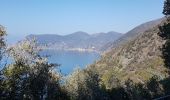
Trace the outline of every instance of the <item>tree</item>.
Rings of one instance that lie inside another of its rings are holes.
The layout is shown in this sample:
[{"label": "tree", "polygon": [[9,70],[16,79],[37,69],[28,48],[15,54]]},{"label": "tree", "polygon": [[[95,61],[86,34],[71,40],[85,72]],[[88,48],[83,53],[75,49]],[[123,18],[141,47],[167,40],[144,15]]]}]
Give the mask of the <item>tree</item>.
[{"label": "tree", "polygon": [[23,41],[10,48],[8,51],[11,57],[12,59],[13,57],[13,62],[4,68],[2,72],[4,79],[1,85],[2,87],[2,93],[0,99],[20,99],[41,100],[48,99],[53,100],[55,99],[60,100],[65,97],[60,86],[61,73],[60,75],[60,73],[53,70],[55,68],[59,65],[55,64],[48,63],[47,59],[39,55],[39,50],[36,45],[35,41]]},{"label": "tree", "polygon": [[165,15],[169,15],[170,13],[170,0],[166,0],[164,1],[164,5],[163,14]]},{"label": "tree", "polygon": [[[162,57],[164,60],[165,66],[168,68],[170,68],[170,20],[167,20],[166,23],[162,24],[164,25],[159,26],[159,29],[160,31],[158,35],[164,39],[165,40],[167,41],[165,43],[162,47]],[[166,18],[169,19],[169,18],[170,17]]]},{"label": "tree", "polygon": [[91,70],[83,69],[85,70],[76,69],[78,70],[75,70],[72,74],[67,77],[65,86],[68,92],[68,94],[71,100],[107,100],[109,99],[107,94],[106,93],[102,88],[100,85],[100,80],[98,75],[95,71]]},{"label": "tree", "polygon": [[2,58],[2,56],[4,52],[5,46],[4,36],[6,35],[6,32],[4,27],[0,25],[0,61]]},{"label": "tree", "polygon": [[[6,32],[3,26],[0,25],[0,62],[2,58],[3,57],[6,45],[5,44],[4,37],[6,34]],[[4,67],[4,65],[0,64],[0,69],[1,67],[0,71],[0,98],[2,96],[3,90],[3,86],[2,85],[4,78],[2,74],[2,70],[1,69],[5,68]]]}]

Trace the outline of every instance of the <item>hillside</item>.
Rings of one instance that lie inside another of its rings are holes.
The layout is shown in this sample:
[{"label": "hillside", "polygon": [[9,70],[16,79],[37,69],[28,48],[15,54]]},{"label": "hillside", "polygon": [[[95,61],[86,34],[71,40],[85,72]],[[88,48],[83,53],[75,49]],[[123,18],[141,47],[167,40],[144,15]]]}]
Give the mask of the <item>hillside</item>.
[{"label": "hillside", "polygon": [[162,58],[162,53],[161,49],[163,46],[165,42],[158,34],[160,31],[158,27],[164,25],[162,24],[166,22],[164,19],[161,23],[149,29],[144,32],[139,34],[135,39],[130,40],[118,47],[114,48],[110,51],[103,55],[101,59],[94,64],[92,64],[89,68],[89,69],[93,69],[97,71],[107,88],[109,88],[113,87],[113,83],[117,82],[118,79],[122,84],[127,80],[130,79],[137,83],[143,83],[148,80],[153,76],[157,76],[161,79],[167,78],[168,74],[168,70],[164,65],[164,61]]},{"label": "hillside", "polygon": [[85,49],[99,51],[101,47],[102,47],[107,44],[107,43],[112,42],[119,38],[122,34],[117,32],[113,32],[113,31],[106,33],[99,33],[90,35],[87,33],[79,31],[80,32],[77,32],[67,35],[64,36],[52,34],[51,35],[47,34],[41,35],[30,35],[25,38],[31,38],[35,37],[38,43],[38,45],[46,48],[61,49],[66,49],[64,50],[73,49],[71,50],[78,49]]},{"label": "hillside", "polygon": [[113,42],[111,42],[105,45],[102,49],[102,51],[107,51],[111,50],[111,49],[121,45],[125,43],[130,40],[134,39],[135,38],[139,35],[146,31],[147,30],[148,30],[156,26],[161,23],[161,21],[165,19],[164,17],[159,19],[158,19],[144,23],[136,27],[129,31],[125,34],[120,37],[120,38]]}]

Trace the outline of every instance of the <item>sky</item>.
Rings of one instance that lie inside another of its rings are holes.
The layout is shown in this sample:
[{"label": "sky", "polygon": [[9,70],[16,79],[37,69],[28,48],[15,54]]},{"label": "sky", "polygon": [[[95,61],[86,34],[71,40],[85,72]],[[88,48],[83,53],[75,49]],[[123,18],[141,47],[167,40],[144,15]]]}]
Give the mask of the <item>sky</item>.
[{"label": "sky", "polygon": [[163,17],[162,13],[163,5],[163,0],[0,0],[0,24],[6,27],[7,33],[13,37],[22,36],[30,34],[58,34],[63,35],[72,33],[78,31],[83,31],[91,34],[96,33],[103,32],[116,31],[121,33],[125,33],[130,30],[136,26],[148,21]]}]

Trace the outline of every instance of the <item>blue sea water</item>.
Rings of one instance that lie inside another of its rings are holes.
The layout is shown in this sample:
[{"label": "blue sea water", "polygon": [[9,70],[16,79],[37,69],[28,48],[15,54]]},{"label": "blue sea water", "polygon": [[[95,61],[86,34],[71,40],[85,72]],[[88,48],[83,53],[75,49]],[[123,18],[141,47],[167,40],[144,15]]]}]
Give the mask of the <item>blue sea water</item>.
[{"label": "blue sea water", "polygon": [[70,73],[74,70],[74,68],[78,67],[80,68],[84,68],[88,65],[93,63],[95,61],[100,58],[100,55],[98,53],[92,52],[85,52],[71,51],[67,51],[51,50],[44,50],[46,51],[42,51],[41,54],[43,56],[47,56],[45,55],[49,56],[48,59],[49,62],[54,63],[61,64],[59,68],[63,74],[67,74],[66,75]]}]

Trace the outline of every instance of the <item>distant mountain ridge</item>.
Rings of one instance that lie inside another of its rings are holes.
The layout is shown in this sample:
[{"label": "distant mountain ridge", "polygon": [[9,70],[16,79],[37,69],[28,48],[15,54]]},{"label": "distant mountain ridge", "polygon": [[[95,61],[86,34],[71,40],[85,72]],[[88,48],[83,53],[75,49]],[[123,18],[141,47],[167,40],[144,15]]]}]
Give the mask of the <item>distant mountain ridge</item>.
[{"label": "distant mountain ridge", "polygon": [[39,46],[43,48],[61,49],[68,50],[83,50],[98,51],[105,45],[110,42],[113,42],[122,36],[122,34],[117,32],[111,31],[107,33],[88,34],[88,33],[80,31],[74,33],[66,35],[49,34],[35,35],[30,35],[25,38],[30,39],[34,37],[37,41]]},{"label": "distant mountain ridge", "polygon": [[156,26],[162,22],[160,21],[162,21],[166,18],[163,18],[165,17],[161,18],[147,22],[140,25],[127,32],[127,33],[121,36],[120,38],[113,42],[111,42],[105,45],[102,49],[102,51],[106,51],[107,49],[107,51],[111,50],[111,49],[121,45],[124,44],[130,40],[132,40],[137,37],[137,36],[150,29]]}]

